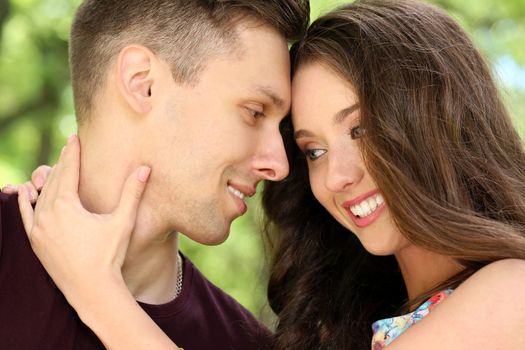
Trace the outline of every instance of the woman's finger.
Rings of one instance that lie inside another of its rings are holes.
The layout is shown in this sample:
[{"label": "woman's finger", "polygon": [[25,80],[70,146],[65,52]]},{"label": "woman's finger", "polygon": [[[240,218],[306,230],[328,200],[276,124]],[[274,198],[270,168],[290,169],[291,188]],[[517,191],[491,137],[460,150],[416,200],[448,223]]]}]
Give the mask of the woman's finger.
[{"label": "woman's finger", "polygon": [[39,191],[41,191],[50,174],[52,169],[50,166],[46,165],[41,165],[34,170],[31,177],[31,181],[36,189]]},{"label": "woman's finger", "polygon": [[130,175],[124,184],[120,199],[119,204],[114,213],[116,218],[121,222],[128,224],[126,232],[131,230],[135,223],[138,207],[144,190],[151,171],[151,169],[147,166],[141,166]]},{"label": "woman's finger", "polygon": [[[43,208],[47,206],[51,202],[49,193],[52,193],[49,190],[50,186],[54,183],[56,175],[55,168],[56,170],[56,165],[51,168],[51,170],[47,180],[44,185],[39,196],[39,199],[35,208],[36,217],[38,217],[38,215],[40,208]],[[55,198],[54,196],[53,199]]]},{"label": "woman's finger", "polygon": [[36,203],[38,196],[38,192],[34,185],[33,186],[32,182],[29,181],[20,186],[25,188],[27,195],[31,203]]},{"label": "woman's finger", "polygon": [[33,227],[34,221],[34,211],[29,198],[27,190],[24,186],[20,186],[19,191],[18,198],[18,202],[21,215],[24,227],[29,239],[31,239],[31,232]]},{"label": "woman's finger", "polygon": [[59,162],[61,167],[59,178],[57,190],[59,193],[71,195],[72,194],[78,194],[78,189],[80,166],[80,144],[77,135],[72,135],[68,140],[68,142],[62,154]]},{"label": "woman's finger", "polygon": [[50,203],[56,199],[58,194],[58,190],[60,183],[59,178],[60,180],[60,176],[63,166],[63,161],[64,155],[66,151],[67,145],[62,148],[58,161],[52,169],[52,173],[44,186],[43,192],[45,189],[47,197]]},{"label": "woman's finger", "polygon": [[1,192],[7,194],[11,194],[18,193],[18,185],[7,184],[9,185],[5,185],[1,190]]}]

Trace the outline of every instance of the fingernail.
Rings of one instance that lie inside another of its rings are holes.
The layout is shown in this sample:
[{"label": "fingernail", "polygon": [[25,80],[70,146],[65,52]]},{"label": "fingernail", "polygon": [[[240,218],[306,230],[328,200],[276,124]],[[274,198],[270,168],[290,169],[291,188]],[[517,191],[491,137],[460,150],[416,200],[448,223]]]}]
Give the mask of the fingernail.
[{"label": "fingernail", "polygon": [[36,193],[32,191],[28,191],[28,196],[31,202],[32,201],[37,199],[37,195]]},{"label": "fingernail", "polygon": [[15,191],[17,190],[17,186],[10,184],[5,185],[2,189],[2,192],[9,191]]},{"label": "fingernail", "polygon": [[69,137],[67,141],[68,145],[69,144],[75,139],[76,135],[74,134],[70,136]]},{"label": "fingernail", "polygon": [[142,166],[139,171],[138,177],[139,181],[145,183],[147,180],[150,174],[151,170],[152,169],[147,166]]},{"label": "fingernail", "polygon": [[66,148],[66,146],[64,146],[61,151],[60,156],[61,158]]},{"label": "fingernail", "polygon": [[37,188],[41,188],[44,184],[44,179],[41,177],[39,176],[34,179],[34,184]]}]

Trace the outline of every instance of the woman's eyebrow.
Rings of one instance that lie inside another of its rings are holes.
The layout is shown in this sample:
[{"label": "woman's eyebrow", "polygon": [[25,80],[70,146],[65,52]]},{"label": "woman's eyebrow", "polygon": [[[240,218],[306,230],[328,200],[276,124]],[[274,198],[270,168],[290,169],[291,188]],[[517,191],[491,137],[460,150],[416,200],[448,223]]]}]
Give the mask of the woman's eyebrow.
[{"label": "woman's eyebrow", "polygon": [[[351,114],[359,108],[359,104],[355,102],[355,104],[341,110],[334,115],[333,120],[335,124],[339,124],[343,122],[347,116],[351,115]],[[314,134],[308,130],[300,129],[301,130],[297,130],[294,134],[294,137],[296,140],[302,137],[313,137]]]},{"label": "woman's eyebrow", "polygon": [[333,120],[334,120],[334,124],[340,124],[344,121],[346,117],[350,115],[359,108],[359,104],[355,102],[355,104],[341,110],[335,114]]}]

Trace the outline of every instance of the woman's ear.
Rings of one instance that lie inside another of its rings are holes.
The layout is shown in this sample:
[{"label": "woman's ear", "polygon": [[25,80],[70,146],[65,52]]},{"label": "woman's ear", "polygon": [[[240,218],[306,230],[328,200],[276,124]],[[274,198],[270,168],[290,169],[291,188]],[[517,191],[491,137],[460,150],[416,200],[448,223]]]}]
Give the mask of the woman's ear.
[{"label": "woman's ear", "polygon": [[148,48],[138,45],[130,45],[121,50],[117,60],[117,87],[121,95],[128,104],[130,108],[139,114],[145,114],[151,111],[153,106],[151,90],[154,82],[152,71],[152,64],[156,61],[155,56]]}]

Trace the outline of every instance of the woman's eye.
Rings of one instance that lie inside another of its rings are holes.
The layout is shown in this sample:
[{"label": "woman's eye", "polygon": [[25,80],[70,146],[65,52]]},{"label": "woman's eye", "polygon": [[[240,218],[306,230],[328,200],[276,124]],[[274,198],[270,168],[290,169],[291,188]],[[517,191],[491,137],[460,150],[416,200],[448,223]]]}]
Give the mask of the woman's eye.
[{"label": "woman's eye", "polygon": [[357,139],[363,137],[365,133],[365,129],[359,126],[357,126],[350,129],[349,134],[350,135],[352,139]]},{"label": "woman's eye", "polygon": [[311,150],[307,150],[304,152],[307,157],[311,160],[314,161],[316,160],[325,153],[326,153],[326,150],[322,149],[309,149]]}]

